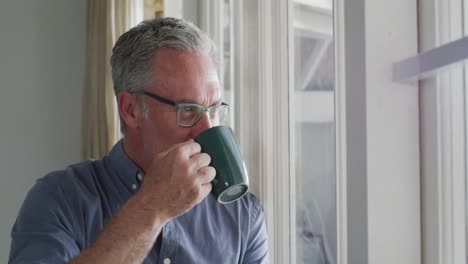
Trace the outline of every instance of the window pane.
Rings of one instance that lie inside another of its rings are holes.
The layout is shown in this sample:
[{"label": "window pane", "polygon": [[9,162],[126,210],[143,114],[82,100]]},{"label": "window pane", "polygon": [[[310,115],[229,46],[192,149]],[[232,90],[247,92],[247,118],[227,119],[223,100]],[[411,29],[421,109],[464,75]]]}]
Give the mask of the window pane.
[{"label": "window pane", "polygon": [[291,140],[295,157],[296,199],[296,223],[297,227],[296,244],[296,255],[297,263],[319,264],[326,263],[336,263],[336,209],[335,188],[336,182],[335,159],[334,81],[333,13],[332,8],[332,0],[295,0],[293,4],[293,24],[292,31],[294,54],[294,94],[290,99],[294,118],[291,123],[294,127]]},{"label": "window pane", "polygon": [[233,51],[233,43],[231,43],[231,36],[233,28],[232,26],[231,19],[232,6],[231,1],[233,0],[224,0],[224,4],[223,8],[224,12],[222,20],[223,22],[223,46],[218,48],[222,50],[223,62],[223,79],[222,83],[223,87],[223,98],[224,102],[230,105],[231,109],[229,113],[229,125],[234,128],[234,92],[232,88],[233,82],[233,78],[232,73],[233,69],[232,65],[233,65],[232,55]]}]

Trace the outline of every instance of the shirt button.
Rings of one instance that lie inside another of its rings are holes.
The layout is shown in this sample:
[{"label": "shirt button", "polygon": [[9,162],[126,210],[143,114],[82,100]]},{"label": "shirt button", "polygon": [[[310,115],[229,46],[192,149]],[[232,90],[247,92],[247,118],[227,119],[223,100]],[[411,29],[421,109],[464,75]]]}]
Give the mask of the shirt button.
[{"label": "shirt button", "polygon": [[140,173],[138,173],[137,176],[138,180],[142,181],[141,180],[143,179],[143,175]]},{"label": "shirt button", "polygon": [[136,190],[137,189],[137,185],[136,184],[132,184],[132,189]]},{"label": "shirt button", "polygon": [[163,262],[165,263],[163,264],[170,264],[171,262],[172,261],[168,258],[165,258]]}]

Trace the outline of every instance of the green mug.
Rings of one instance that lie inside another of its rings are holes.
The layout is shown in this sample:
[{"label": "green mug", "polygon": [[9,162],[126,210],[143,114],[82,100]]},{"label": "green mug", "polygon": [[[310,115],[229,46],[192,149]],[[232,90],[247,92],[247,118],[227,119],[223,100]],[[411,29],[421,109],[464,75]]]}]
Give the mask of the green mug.
[{"label": "green mug", "polygon": [[211,159],[210,166],[214,167],[216,171],[216,178],[211,182],[213,187],[212,191],[219,203],[224,204],[232,202],[237,200],[247,193],[249,186],[249,182],[248,173],[245,165],[244,160],[234,134],[231,128],[226,126],[215,126],[200,133],[194,140],[201,145],[201,151],[210,155]]}]

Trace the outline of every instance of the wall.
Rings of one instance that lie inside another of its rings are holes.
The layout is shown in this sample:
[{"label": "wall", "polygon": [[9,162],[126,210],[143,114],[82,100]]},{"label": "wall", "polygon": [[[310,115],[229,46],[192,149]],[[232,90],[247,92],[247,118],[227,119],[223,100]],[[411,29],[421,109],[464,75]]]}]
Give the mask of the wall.
[{"label": "wall", "polygon": [[0,166],[1,170],[0,181],[0,263],[7,263],[10,244],[10,231],[25,195],[37,179],[51,170],[60,169],[70,163],[79,161],[81,109],[81,97],[85,78],[86,20],[86,0],[81,0],[18,0],[14,1],[0,1],[0,120],[1,124],[0,135]]},{"label": "wall", "polygon": [[338,0],[338,6],[344,6],[344,18],[339,25],[345,29],[344,34],[339,32],[340,39],[338,43],[340,51],[345,57],[339,55],[337,64],[341,77],[345,76],[345,90],[336,93],[345,92],[346,104],[346,134],[347,227],[348,256],[342,256],[350,263],[398,263],[412,264],[421,263],[420,178],[419,133],[419,115],[418,86],[414,84],[401,84],[392,81],[392,67],[393,63],[417,54],[417,2],[404,0],[390,1],[358,0],[354,1]]},{"label": "wall", "polygon": [[394,1],[380,1],[366,0],[366,83],[367,153],[368,229],[369,263],[387,263],[412,264],[421,263],[420,230],[420,190],[419,123],[419,93],[417,84],[401,84],[392,81],[392,67],[393,63],[417,54],[417,1],[398,0]]}]

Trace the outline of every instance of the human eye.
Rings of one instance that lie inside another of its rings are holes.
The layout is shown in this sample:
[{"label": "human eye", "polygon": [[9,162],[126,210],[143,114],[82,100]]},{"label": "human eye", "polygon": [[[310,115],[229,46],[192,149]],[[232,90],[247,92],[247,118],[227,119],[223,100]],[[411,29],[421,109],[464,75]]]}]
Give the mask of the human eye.
[{"label": "human eye", "polygon": [[198,108],[194,105],[184,105],[179,108],[179,115],[184,118],[192,118],[197,116],[198,112]]}]

